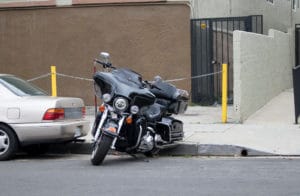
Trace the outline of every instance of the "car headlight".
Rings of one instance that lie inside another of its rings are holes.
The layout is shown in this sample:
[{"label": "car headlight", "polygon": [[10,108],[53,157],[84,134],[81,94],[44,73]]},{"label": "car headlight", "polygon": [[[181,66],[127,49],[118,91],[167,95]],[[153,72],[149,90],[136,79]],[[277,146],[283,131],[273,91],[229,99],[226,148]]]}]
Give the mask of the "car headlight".
[{"label": "car headlight", "polygon": [[128,105],[128,101],[124,98],[119,97],[115,99],[113,104],[115,109],[119,111],[125,111],[127,109]]}]

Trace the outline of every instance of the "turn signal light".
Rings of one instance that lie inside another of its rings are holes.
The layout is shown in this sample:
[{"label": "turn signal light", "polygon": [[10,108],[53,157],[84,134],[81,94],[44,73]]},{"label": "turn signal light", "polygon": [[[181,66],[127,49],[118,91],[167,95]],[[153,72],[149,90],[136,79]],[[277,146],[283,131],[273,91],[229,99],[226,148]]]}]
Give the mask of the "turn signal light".
[{"label": "turn signal light", "polygon": [[50,108],[52,109],[48,109],[44,115],[43,118],[43,120],[60,120],[64,119],[64,109],[62,108]]},{"label": "turn signal light", "polygon": [[126,118],[126,124],[132,124],[133,120],[131,116],[130,116]]},{"label": "turn signal light", "polygon": [[86,108],[84,107],[83,106],[81,110],[82,112],[82,117],[84,118],[86,114]]},{"label": "turn signal light", "polygon": [[110,127],[106,130],[109,130],[111,132],[116,133],[116,128],[114,127]]},{"label": "turn signal light", "polygon": [[100,107],[99,105],[99,111],[103,113],[105,111],[105,107],[103,103]]}]

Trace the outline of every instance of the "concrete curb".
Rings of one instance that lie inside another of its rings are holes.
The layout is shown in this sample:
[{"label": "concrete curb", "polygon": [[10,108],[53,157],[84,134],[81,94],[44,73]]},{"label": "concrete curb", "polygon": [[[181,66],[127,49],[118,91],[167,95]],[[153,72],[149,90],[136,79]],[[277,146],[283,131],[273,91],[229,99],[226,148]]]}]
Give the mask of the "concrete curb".
[{"label": "concrete curb", "polygon": [[[193,144],[183,142],[174,148],[161,150],[159,154],[165,156],[274,156],[277,154],[273,154],[252,149],[239,146],[229,145],[202,144]],[[73,143],[62,144],[58,144],[52,145],[49,149],[49,153],[68,154],[91,154],[92,150],[91,143],[83,142],[75,142]]]}]

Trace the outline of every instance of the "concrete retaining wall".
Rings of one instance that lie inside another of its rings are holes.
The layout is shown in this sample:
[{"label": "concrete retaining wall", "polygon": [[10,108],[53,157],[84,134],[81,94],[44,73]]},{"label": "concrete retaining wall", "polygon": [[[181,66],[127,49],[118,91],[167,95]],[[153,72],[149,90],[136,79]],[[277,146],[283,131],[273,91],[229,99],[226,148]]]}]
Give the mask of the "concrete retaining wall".
[{"label": "concrete retaining wall", "polygon": [[292,66],[290,34],[285,33],[274,30],[269,30],[269,36],[239,31],[234,31],[234,91],[234,103],[235,117],[237,121],[242,122],[248,117],[264,105],[271,99],[285,89],[292,87]]}]

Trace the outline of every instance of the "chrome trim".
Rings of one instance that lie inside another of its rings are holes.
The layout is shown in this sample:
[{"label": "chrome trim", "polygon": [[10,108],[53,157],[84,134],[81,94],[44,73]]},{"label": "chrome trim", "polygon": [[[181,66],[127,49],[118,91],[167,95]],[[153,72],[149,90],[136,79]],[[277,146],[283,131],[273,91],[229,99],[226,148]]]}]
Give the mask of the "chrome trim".
[{"label": "chrome trim", "polygon": [[[119,120],[118,125],[117,135],[119,135],[121,129],[124,122],[126,116],[121,116],[123,117]],[[111,148],[111,149],[115,149],[115,144],[118,138],[119,137],[115,137],[112,143]]]},{"label": "chrome trim", "polygon": [[94,137],[95,141],[99,138],[101,130],[100,132],[100,128],[101,129],[103,125],[105,120],[106,120],[108,111],[108,109],[106,108],[103,114],[102,114],[100,122],[98,127],[96,131],[96,133]]},{"label": "chrome trim", "polygon": [[[122,112],[126,111],[129,106],[128,100],[122,97],[118,97],[114,99],[113,104],[114,109],[120,113],[121,112]],[[124,101],[124,103],[123,103],[125,107],[122,109],[117,108],[120,106],[116,105],[118,104],[116,103],[120,101]]]},{"label": "chrome trim", "polygon": [[153,128],[151,127],[147,127],[147,131],[148,130],[155,134],[155,132]]}]

